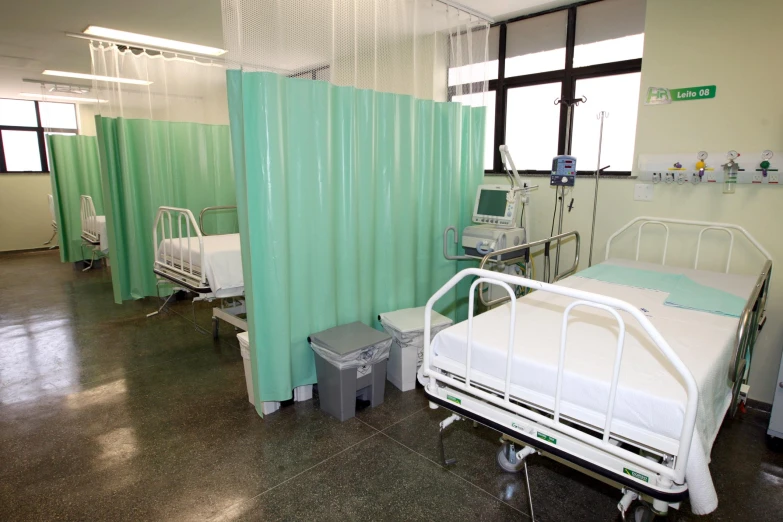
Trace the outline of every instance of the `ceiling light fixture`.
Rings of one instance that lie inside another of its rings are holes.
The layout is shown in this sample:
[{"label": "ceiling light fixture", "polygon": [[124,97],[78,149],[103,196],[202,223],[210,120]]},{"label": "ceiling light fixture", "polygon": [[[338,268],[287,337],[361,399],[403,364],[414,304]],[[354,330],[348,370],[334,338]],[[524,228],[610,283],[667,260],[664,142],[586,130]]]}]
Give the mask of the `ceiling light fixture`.
[{"label": "ceiling light fixture", "polygon": [[86,98],[74,96],[47,95],[34,93],[18,93],[22,97],[38,99],[45,101],[63,101],[81,103],[108,103],[109,100],[93,98]]},{"label": "ceiling light fixture", "polygon": [[219,56],[225,54],[227,51],[223,49],[196,44],[129,32],[112,29],[96,26],[90,26],[82,32],[87,35],[106,38],[127,43],[132,43],[151,46],[209,56]]},{"label": "ceiling light fixture", "polygon": [[113,77],[81,73],[52,70],[44,70],[42,74],[46,75],[84,79],[110,82],[117,83],[123,83],[141,85],[149,85],[154,82],[143,80],[118,77]]}]

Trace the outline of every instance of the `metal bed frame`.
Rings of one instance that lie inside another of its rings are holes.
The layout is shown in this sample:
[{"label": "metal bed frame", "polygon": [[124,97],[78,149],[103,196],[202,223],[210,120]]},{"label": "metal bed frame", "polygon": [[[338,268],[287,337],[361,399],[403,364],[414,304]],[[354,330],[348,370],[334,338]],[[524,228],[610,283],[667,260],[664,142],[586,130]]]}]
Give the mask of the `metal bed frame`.
[{"label": "metal bed frame", "polygon": [[[85,272],[92,269],[95,261],[103,257],[100,252],[100,229],[97,223],[97,217],[93,201],[90,195],[80,195],[80,202],[82,251],[85,246],[91,247],[91,255],[89,263],[82,271]],[[54,222],[53,227],[57,228]]]},{"label": "metal bed frame", "polygon": [[[158,290],[160,285],[173,283],[175,291],[179,289],[197,294],[192,303],[195,308],[195,301],[204,301],[211,302],[216,299],[220,299],[220,307],[212,307],[212,334],[214,339],[218,339],[220,319],[243,331],[248,331],[247,321],[238,316],[246,312],[244,294],[225,298],[219,298],[215,296],[202,268],[206,266],[203,237],[208,235],[203,228],[203,216],[209,212],[232,209],[236,211],[236,206],[224,206],[206,207],[200,213],[198,223],[189,209],[165,206],[161,206],[158,210],[153,227],[153,244],[155,257],[153,271],[157,275]],[[193,264],[191,245],[197,240],[199,247],[199,262],[197,266]],[[157,310],[146,315],[150,317],[156,315],[165,309],[175,292],[172,292]],[[173,245],[174,241],[178,242],[180,256],[175,256]],[[171,245],[171,250],[167,250],[166,244]],[[187,246],[187,257],[183,247]]]},{"label": "metal bed frame", "polygon": [[[542,454],[621,489],[623,496],[618,504],[623,519],[628,508],[637,499],[644,503],[636,508],[646,517],[665,513],[670,505],[676,508],[688,495],[685,473],[696,421],[698,391],[696,383],[689,370],[646,316],[631,304],[611,297],[473,267],[459,272],[430,298],[425,308],[424,349],[420,376],[432,408],[443,407],[454,413],[440,423],[440,446],[443,465],[454,464],[454,459],[446,459],[443,444],[443,431],[454,421],[467,418],[501,432],[503,444],[498,451],[498,462],[505,471],[524,471],[531,519],[534,514],[525,458],[533,453]],[[626,326],[618,311],[624,311],[635,320],[679,374],[687,389],[687,404],[679,440],[668,439],[665,450],[650,446],[649,441],[640,442],[612,433],[611,428]],[[608,402],[603,425],[592,425],[561,414],[561,398],[569,314],[576,307],[590,307],[603,310],[612,315],[618,324],[619,334]],[[553,408],[546,408],[511,395],[511,374],[515,329],[516,296],[514,286],[572,297],[576,300],[566,308],[562,321],[558,370]],[[698,267],[702,235],[707,230],[723,230],[729,237],[729,252],[726,273],[730,266],[735,231],[741,233],[765,258],[764,266],[739,320],[733,359],[727,374],[734,384],[730,415],[735,414],[741,385],[747,381],[746,359],[750,358],[759,330],[763,323],[772,265],[771,256],[747,231],[737,225],[663,218],[639,217],[628,223],[609,238],[606,249],[607,260],[614,239],[638,222],[636,260],[639,256],[642,232],[646,225],[662,226],[666,233],[662,260],[665,264],[669,235],[669,223],[700,227],[694,268]],[[471,368],[475,290],[482,284],[498,285],[508,293],[502,301],[510,301],[509,340],[505,379],[497,388],[473,383]],[[464,378],[433,365],[431,350],[431,312],[436,302],[465,278],[475,278],[470,288],[465,371]],[[484,257],[481,267],[492,257],[556,241],[562,237],[555,237],[494,252]]]}]

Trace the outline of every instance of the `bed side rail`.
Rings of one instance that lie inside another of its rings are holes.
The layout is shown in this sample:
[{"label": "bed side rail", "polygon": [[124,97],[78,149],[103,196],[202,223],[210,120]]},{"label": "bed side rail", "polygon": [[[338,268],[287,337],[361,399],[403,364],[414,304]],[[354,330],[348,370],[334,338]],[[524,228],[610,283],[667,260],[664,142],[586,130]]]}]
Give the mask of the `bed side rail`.
[{"label": "bed side rail", "polygon": [[613,240],[637,223],[640,223],[637,232],[635,259],[638,261],[644,228],[651,225],[660,227],[664,229],[665,235],[661,264],[666,266],[670,229],[668,225],[672,224],[698,227],[699,231],[697,239],[695,257],[693,263],[693,268],[698,269],[700,251],[703,234],[709,230],[721,231],[725,233],[728,239],[728,252],[725,272],[729,274],[734,244],[734,232],[738,232],[745,237],[766,260],[772,259],[769,253],[750,233],[741,226],[725,223],[667,218],[661,218],[641,216],[632,220],[611,235],[607,242],[605,254],[605,259],[609,258]]},{"label": "bed side rail", "polygon": [[[551,247],[551,243],[556,242],[556,248],[559,250],[562,246],[561,242],[573,236],[575,240],[575,254],[573,263],[568,269],[561,273],[557,272],[559,267],[555,266],[555,274],[553,282],[556,282],[575,273],[578,267],[581,240],[579,232],[574,230],[550,237],[520,245],[510,247],[489,253],[483,257],[478,268],[483,269],[488,262],[496,262],[500,260],[502,256],[508,253],[519,252],[521,258],[528,249],[543,245],[547,254]],[[495,306],[509,301],[510,297],[503,297],[488,301],[484,299],[484,282],[479,287],[479,297],[482,304],[487,307]]]},{"label": "bed side rail", "polygon": [[212,206],[210,207],[206,207],[200,212],[198,220],[198,225],[202,235],[210,235],[205,232],[203,222],[205,214],[212,212],[220,211],[225,210],[237,210],[237,206]]},{"label": "bed side rail", "polygon": [[94,243],[99,243],[100,239],[100,231],[98,226],[96,213],[93,201],[90,195],[81,195],[80,207],[81,219],[81,236],[87,241]]},{"label": "bed side rail", "polygon": [[[153,247],[155,255],[154,272],[173,278],[194,288],[209,288],[203,268],[205,266],[203,236],[190,209],[162,206],[158,210],[153,227]],[[198,253],[194,260],[193,249],[198,244]]]},{"label": "bed side rail", "polygon": [[[635,463],[679,484],[684,483],[686,467],[696,420],[698,389],[692,374],[645,315],[629,303],[606,296],[496,272],[473,268],[464,270],[455,275],[428,300],[425,310],[424,342],[422,375],[429,380],[426,384],[430,393],[437,394],[438,381],[451,386],[547,427],[579,440],[600,450]],[[660,352],[669,360],[684,382],[687,393],[687,403],[678,445],[677,457],[673,467],[651,461],[637,454],[612,444],[609,438],[614,410],[614,398],[616,393],[623,350],[625,323],[617,311],[622,311],[631,315],[648,335]],[[466,373],[464,382],[431,368],[431,311],[436,302],[463,279],[477,277],[472,287],[485,282],[503,287],[509,293],[511,313],[504,388],[502,397],[485,391],[471,384],[472,335],[474,291],[470,292],[466,360]],[[602,436],[598,439],[561,421],[560,416],[561,393],[564,371],[568,318],[572,309],[583,306],[601,309],[612,315],[618,323],[620,333],[617,346],[609,399]],[[510,396],[512,359],[514,351],[515,319],[516,300],[511,285],[522,286],[539,291],[548,292],[576,299],[567,309],[563,317],[560,344],[560,355],[553,418],[523,407],[512,401]]]}]

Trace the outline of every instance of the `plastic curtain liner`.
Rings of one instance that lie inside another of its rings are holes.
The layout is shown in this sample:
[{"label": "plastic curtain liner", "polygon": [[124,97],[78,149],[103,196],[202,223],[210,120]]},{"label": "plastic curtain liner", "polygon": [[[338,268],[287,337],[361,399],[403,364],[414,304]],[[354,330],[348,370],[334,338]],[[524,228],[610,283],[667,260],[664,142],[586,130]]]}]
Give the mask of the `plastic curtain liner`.
[{"label": "plastic curtain liner", "polygon": [[[96,116],[107,225],[115,302],[156,295],[156,278],[153,272],[154,254],[152,228],[158,208],[164,205],[191,209],[196,218],[204,207],[237,204],[228,126],[140,119],[109,118]],[[205,218],[204,229],[211,234],[237,232],[237,219],[233,213],[217,213]]]},{"label": "plastic curtain liner", "polygon": [[[256,356],[252,358],[257,403],[290,399],[294,387],[316,382],[313,354],[307,342],[308,334],[357,320],[380,329],[377,314],[421,305],[458,270],[457,263],[443,259],[442,234],[447,225],[468,226],[476,187],[483,181],[483,162],[485,109],[333,85],[329,83],[284,77],[272,73],[231,70],[228,74],[229,105],[250,338]],[[459,309],[453,308],[454,299],[444,299],[438,311],[453,318],[466,315],[467,291]]]},{"label": "plastic curtain liner", "polygon": [[61,262],[77,262],[90,257],[90,250],[82,249],[81,228],[81,195],[88,195],[92,198],[97,215],[103,215],[104,209],[97,139],[93,136],[47,135],[48,148],[50,161],[52,191],[55,216],[58,226],[58,236]]}]

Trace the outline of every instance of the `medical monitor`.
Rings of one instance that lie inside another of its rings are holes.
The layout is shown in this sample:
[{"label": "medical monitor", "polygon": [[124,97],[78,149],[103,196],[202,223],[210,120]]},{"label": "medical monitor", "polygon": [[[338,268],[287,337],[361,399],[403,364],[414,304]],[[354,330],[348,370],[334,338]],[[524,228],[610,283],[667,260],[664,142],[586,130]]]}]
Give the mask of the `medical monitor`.
[{"label": "medical monitor", "polygon": [[509,187],[502,185],[480,185],[478,188],[474,208],[472,221],[481,224],[490,224],[502,227],[512,227],[516,226],[518,198],[510,202],[508,200]]}]

